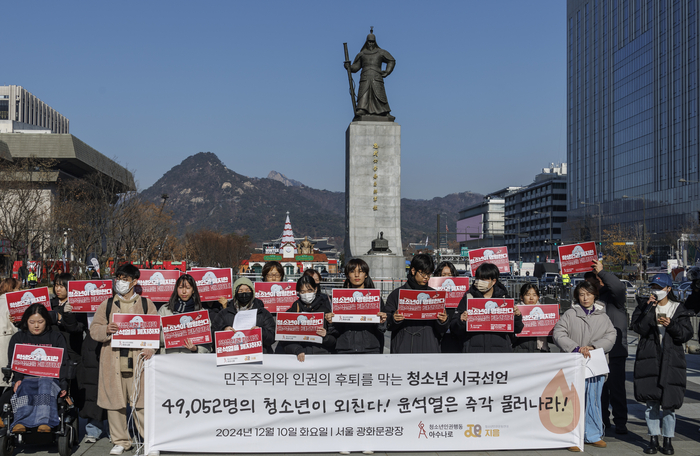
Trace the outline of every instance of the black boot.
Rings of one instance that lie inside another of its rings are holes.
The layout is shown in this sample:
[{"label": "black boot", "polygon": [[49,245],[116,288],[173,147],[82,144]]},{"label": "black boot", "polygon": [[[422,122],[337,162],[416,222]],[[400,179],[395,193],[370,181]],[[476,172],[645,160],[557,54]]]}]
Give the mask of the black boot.
[{"label": "black boot", "polygon": [[660,448],[660,452],[665,455],[673,455],[674,453],[674,449],[671,443],[671,438],[667,437],[663,437],[663,446],[664,447]]},{"label": "black boot", "polygon": [[642,451],[646,454],[656,454],[658,450],[659,446],[659,443],[658,436],[655,435],[650,437],[649,447]]}]

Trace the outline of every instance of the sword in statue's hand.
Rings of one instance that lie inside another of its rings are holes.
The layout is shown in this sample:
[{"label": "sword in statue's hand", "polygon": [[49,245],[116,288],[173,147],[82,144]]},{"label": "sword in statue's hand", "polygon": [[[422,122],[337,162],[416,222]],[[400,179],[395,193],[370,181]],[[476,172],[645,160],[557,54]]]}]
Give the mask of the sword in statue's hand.
[{"label": "sword in statue's hand", "polygon": [[349,89],[351,97],[353,109],[353,114],[355,114],[357,108],[356,103],[354,85],[354,81],[352,77],[352,73],[350,67],[351,63],[349,59],[349,55],[347,45],[347,43],[343,43],[344,47],[345,60],[344,65],[347,70],[348,74],[349,84]]}]

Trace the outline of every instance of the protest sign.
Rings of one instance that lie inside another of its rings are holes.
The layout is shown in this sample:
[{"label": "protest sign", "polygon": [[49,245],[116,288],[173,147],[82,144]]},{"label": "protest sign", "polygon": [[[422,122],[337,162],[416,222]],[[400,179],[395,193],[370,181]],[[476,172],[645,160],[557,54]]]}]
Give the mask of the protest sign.
[{"label": "protest sign", "polygon": [[291,282],[255,282],[255,297],[261,300],[268,311],[272,313],[283,312],[287,311],[297,299],[296,284]]},{"label": "protest sign", "polygon": [[502,298],[473,298],[467,300],[467,310],[468,314],[467,327],[467,331],[506,332],[512,332],[514,329],[514,300]]},{"label": "protest sign", "polygon": [[381,310],[380,289],[332,289],[332,311],[334,315],[332,319],[333,322],[364,323],[379,323],[381,318],[377,315]]},{"label": "protest sign", "polygon": [[278,312],[276,318],[276,325],[275,340],[282,341],[301,341],[317,343],[322,343],[323,338],[316,333],[317,330],[324,328],[323,322],[324,316],[323,312],[309,313]]},{"label": "protest sign", "polygon": [[433,290],[419,290],[399,289],[398,312],[408,320],[432,320],[437,319],[438,314],[445,312],[445,296],[446,292]]},{"label": "protest sign", "polygon": [[216,356],[216,366],[257,362],[263,361],[262,331],[260,327],[255,329],[224,331],[217,331],[215,334]]},{"label": "protest sign", "polygon": [[111,347],[116,348],[145,348],[158,349],[160,346],[160,331],[161,317],[158,315],[142,314],[130,314],[112,313],[112,321],[120,326],[117,333],[111,335]]},{"label": "protest sign", "polygon": [[136,292],[143,297],[149,298],[154,302],[168,302],[175,288],[176,283],[181,274],[179,270],[165,270],[141,269]]},{"label": "protest sign", "polygon": [[105,300],[113,297],[112,284],[112,280],[69,280],[67,289],[68,295],[68,301],[72,308],[72,312],[95,312],[101,303]]},{"label": "protest sign", "polygon": [[13,371],[28,375],[41,377],[60,378],[60,370],[64,349],[57,347],[31,345],[29,344],[15,344],[13,355],[11,362],[11,368]]},{"label": "protest sign", "polygon": [[558,251],[560,260],[561,274],[572,274],[582,272],[587,272],[592,270],[592,262],[598,260],[598,256],[596,250],[595,242],[587,242],[583,243],[559,246]]},{"label": "protest sign", "polygon": [[22,290],[14,292],[8,292],[5,294],[10,315],[13,320],[19,321],[27,308],[36,303],[41,303],[47,310],[51,310],[49,292],[47,287],[46,287],[32,289]]},{"label": "protest sign", "polygon": [[472,250],[468,252],[470,265],[473,276],[474,275],[479,265],[483,263],[490,263],[496,265],[498,268],[500,273],[510,273],[510,268],[507,247],[489,247],[485,248]]},{"label": "protest sign", "polygon": [[559,304],[538,304],[536,305],[518,305],[518,309],[521,310],[524,328],[520,333],[515,336],[519,337],[537,337],[550,336],[554,326],[559,319]]},{"label": "protest sign", "polygon": [[233,296],[232,291],[232,272],[231,268],[224,268],[220,269],[210,269],[192,270],[188,273],[193,277],[196,282],[201,301],[215,301],[222,297],[230,300]]},{"label": "protest sign", "polygon": [[194,345],[211,343],[211,323],[209,317],[209,313],[205,310],[160,317],[163,330],[164,344],[166,349],[180,347],[185,347],[185,339],[190,339]]},{"label": "protest sign", "polygon": [[457,308],[460,301],[469,289],[469,277],[430,277],[428,285],[437,290],[446,292],[446,297],[445,308]]}]

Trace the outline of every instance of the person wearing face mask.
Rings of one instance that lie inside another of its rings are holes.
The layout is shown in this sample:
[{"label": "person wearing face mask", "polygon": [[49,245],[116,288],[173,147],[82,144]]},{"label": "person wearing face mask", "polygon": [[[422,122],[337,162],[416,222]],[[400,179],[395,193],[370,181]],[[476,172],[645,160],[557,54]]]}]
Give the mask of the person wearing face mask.
[{"label": "person wearing face mask", "polygon": [[[177,279],[173,292],[168,303],[162,306],[158,310],[158,314],[162,317],[203,310],[203,308],[194,278],[188,274],[184,274]],[[211,344],[203,344],[195,345],[189,338],[184,341],[186,346],[166,349],[162,332],[161,333],[161,343],[160,354],[181,353],[209,353],[213,350]],[[211,315],[208,313],[211,322]]]},{"label": "person wearing face mask", "polygon": [[[548,337],[513,337],[513,352],[526,353],[551,352],[548,343]],[[534,305],[539,304],[540,294],[538,287],[532,283],[526,283],[521,287],[519,295],[520,297],[520,302],[524,305]]]},{"label": "person wearing face mask", "polygon": [[[634,393],[637,401],[646,403],[645,417],[650,437],[650,446],[643,451],[647,454],[654,454],[658,451],[667,455],[674,454],[672,443],[676,420],[675,411],[682,406],[686,387],[686,367],[685,352],[683,344],[692,338],[693,330],[690,320],[692,314],[672,293],[672,278],[667,274],[656,274],[651,281],[652,295],[645,301],[638,297],[638,305],[632,316],[632,328],[639,336],[634,367]],[[663,445],[659,446],[659,435],[663,436]]]},{"label": "person wearing face mask", "polygon": [[261,328],[262,335],[263,353],[268,354],[273,353],[272,346],[275,341],[275,320],[271,313],[264,308],[263,302],[255,297],[255,292],[254,285],[248,278],[242,277],[235,281],[233,286],[234,294],[233,298],[227,305],[214,319],[212,325],[213,331],[233,330],[233,324],[236,316],[240,311],[253,310],[257,311],[256,318],[256,323],[253,328]]},{"label": "person wearing face mask", "polygon": [[[449,322],[451,322],[454,317],[457,308],[445,308],[448,315],[448,327],[447,331],[442,338],[440,345],[442,353],[462,353],[462,342],[453,334],[449,328]],[[433,275],[435,277],[457,277],[457,272],[455,267],[450,261],[442,261],[437,266]]]},{"label": "person wearing face mask", "polygon": [[461,299],[450,325],[450,329],[462,341],[462,353],[512,353],[512,342],[516,334],[520,333],[524,326],[522,322],[522,315],[516,304],[514,312],[514,328],[512,333],[498,332],[481,332],[467,331],[468,314],[467,309],[467,300],[473,298],[510,298],[505,287],[499,280],[499,271],[496,265],[489,263],[482,263],[475,272],[475,279],[465,296]]},{"label": "person wearing face mask", "polygon": [[[317,313],[321,312],[325,314],[330,313],[332,309],[328,297],[320,292],[320,287],[310,275],[303,275],[297,280],[296,289],[298,298],[287,311],[295,313]],[[333,352],[336,344],[336,339],[337,333],[333,325],[328,323],[325,317],[323,321],[324,328],[318,329],[317,334],[323,338],[321,344],[309,342],[288,341],[279,341],[277,346],[276,353],[281,354],[294,354],[300,362],[304,362],[306,354],[329,354]]]},{"label": "person wearing face mask", "polygon": [[448,329],[448,316],[446,312],[439,313],[436,320],[406,320],[398,310],[399,294],[401,289],[422,290],[435,290],[427,285],[434,268],[433,258],[426,254],[418,254],[413,257],[408,274],[406,283],[392,292],[387,299],[386,305],[387,321],[387,327],[391,332],[391,353],[440,353],[440,341]]}]

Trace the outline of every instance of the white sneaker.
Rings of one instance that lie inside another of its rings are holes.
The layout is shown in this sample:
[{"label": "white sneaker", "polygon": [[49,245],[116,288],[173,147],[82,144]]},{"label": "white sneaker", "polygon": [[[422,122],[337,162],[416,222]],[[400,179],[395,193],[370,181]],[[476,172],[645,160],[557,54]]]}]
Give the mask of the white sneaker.
[{"label": "white sneaker", "polygon": [[114,445],[112,449],[110,450],[109,454],[112,455],[120,455],[124,452],[125,448],[123,446],[119,445]]},{"label": "white sneaker", "polygon": [[160,456],[160,452],[157,450],[153,450],[148,453],[148,456]]},{"label": "white sneaker", "polygon": [[350,451],[340,451],[339,454],[344,455],[349,455],[350,453]]}]

